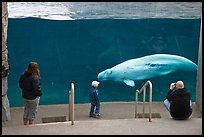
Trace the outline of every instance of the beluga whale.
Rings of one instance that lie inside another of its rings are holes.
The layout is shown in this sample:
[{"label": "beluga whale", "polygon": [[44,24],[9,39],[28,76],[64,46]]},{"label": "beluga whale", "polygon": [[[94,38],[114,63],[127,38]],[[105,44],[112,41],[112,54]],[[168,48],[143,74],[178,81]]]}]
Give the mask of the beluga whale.
[{"label": "beluga whale", "polygon": [[135,86],[135,82],[133,81],[147,79],[158,77],[169,74],[176,71],[196,71],[198,68],[196,64],[190,60],[184,57],[176,55],[166,54],[152,54],[154,55],[149,55],[142,57],[128,60],[101,72],[97,76],[99,81],[111,80],[114,81],[123,82],[127,85],[133,87]]}]

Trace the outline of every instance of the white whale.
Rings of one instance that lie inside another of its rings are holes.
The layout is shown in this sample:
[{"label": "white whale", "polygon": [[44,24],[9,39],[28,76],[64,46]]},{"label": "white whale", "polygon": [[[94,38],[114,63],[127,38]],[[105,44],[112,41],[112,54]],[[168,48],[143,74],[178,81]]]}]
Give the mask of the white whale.
[{"label": "white whale", "polygon": [[163,54],[153,54],[155,55],[150,55],[139,58],[133,59],[128,60],[117,65],[111,68],[107,69],[103,71],[98,74],[98,79],[99,81],[110,80],[116,81],[123,82],[127,85],[133,87],[135,86],[134,80],[138,80],[147,79],[164,75],[180,70],[183,71],[196,71],[197,69],[197,65],[193,62],[186,58],[177,55]]}]

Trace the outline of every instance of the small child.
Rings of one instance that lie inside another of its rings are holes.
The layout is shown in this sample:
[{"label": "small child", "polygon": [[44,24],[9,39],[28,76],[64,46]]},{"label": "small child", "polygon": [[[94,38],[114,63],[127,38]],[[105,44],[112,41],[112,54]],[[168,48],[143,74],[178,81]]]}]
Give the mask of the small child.
[{"label": "small child", "polygon": [[89,114],[89,117],[93,117],[97,118],[100,117],[100,105],[99,92],[98,88],[99,82],[97,81],[93,81],[92,84],[92,86],[89,92],[89,95],[91,106]]}]

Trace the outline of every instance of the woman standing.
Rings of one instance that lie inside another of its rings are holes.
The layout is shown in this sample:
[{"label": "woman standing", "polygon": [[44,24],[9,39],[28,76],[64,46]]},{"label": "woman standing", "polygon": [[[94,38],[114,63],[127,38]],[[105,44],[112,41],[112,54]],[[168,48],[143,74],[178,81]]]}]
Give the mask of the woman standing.
[{"label": "woman standing", "polygon": [[42,95],[41,88],[40,75],[40,71],[38,67],[38,63],[34,62],[30,62],[28,66],[24,72],[21,76],[19,80],[19,86],[22,90],[22,95],[24,106],[24,113],[23,117],[24,125],[31,124],[33,124],[33,122],[36,116],[37,112],[38,104],[39,104],[40,96]]}]

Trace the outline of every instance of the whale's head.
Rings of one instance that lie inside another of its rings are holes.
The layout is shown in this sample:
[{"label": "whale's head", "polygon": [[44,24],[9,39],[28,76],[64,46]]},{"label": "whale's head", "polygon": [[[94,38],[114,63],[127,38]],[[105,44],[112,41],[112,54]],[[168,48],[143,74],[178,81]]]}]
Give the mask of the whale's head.
[{"label": "whale's head", "polygon": [[103,81],[111,79],[112,75],[112,70],[110,69],[106,69],[108,70],[105,70],[99,73],[98,75],[98,79],[99,81]]}]

